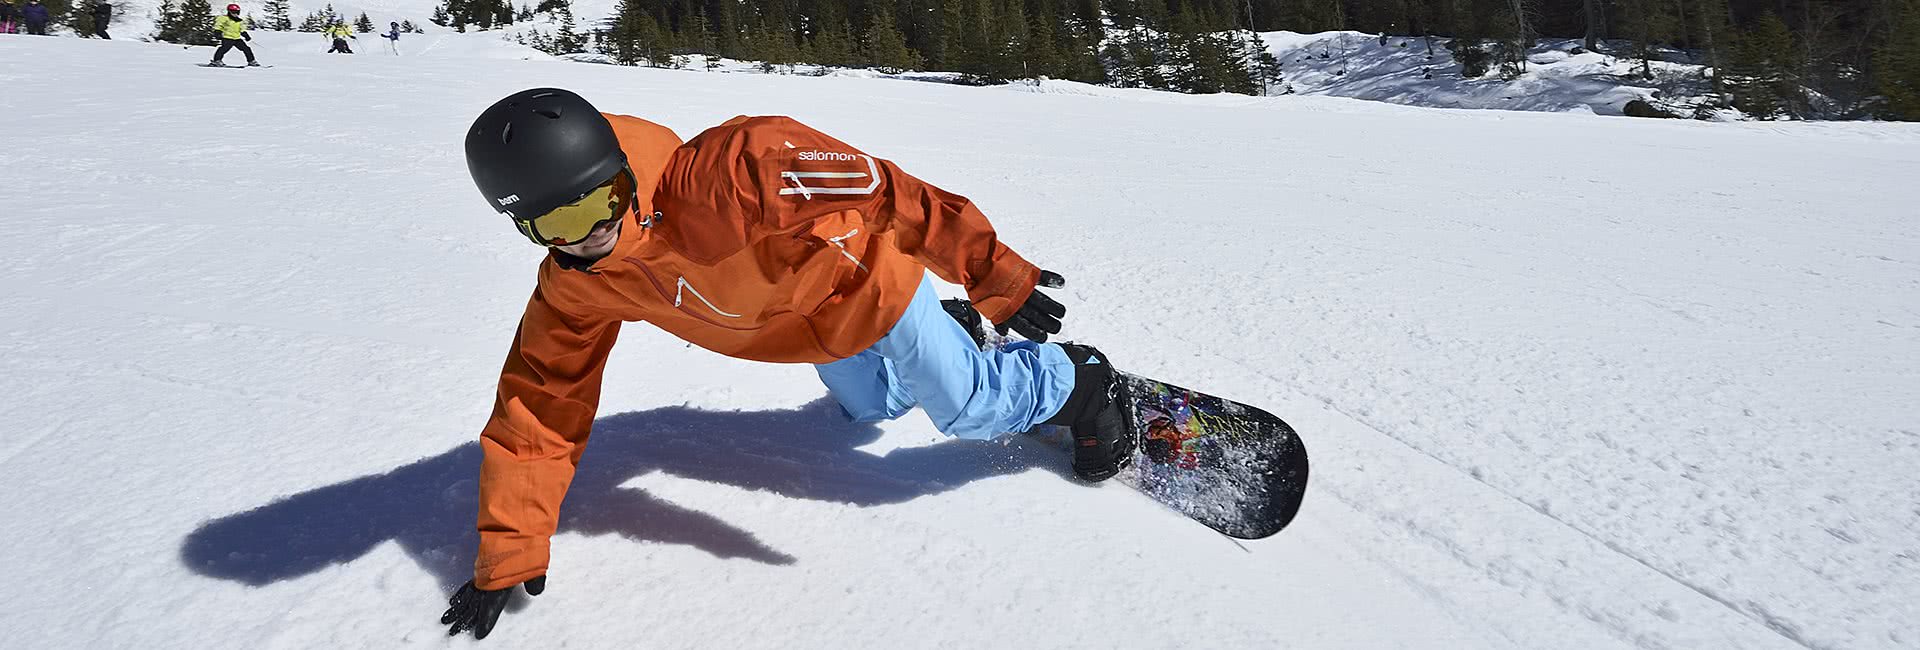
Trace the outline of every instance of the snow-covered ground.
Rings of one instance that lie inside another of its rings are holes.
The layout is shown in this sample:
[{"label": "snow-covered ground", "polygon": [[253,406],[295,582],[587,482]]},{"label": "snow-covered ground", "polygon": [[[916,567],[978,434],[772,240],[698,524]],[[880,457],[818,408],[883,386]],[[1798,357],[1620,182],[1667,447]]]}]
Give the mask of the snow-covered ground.
[{"label": "snow-covered ground", "polygon": [[[1384,44],[1373,34],[1341,31],[1305,34],[1281,31],[1260,34],[1270,50],[1282,63],[1285,84],[1295,93],[1363,99],[1426,107],[1564,112],[1622,115],[1625,105],[1632,100],[1650,100],[1668,110],[1690,118],[1698,99],[1685,93],[1704,89],[1687,87],[1680,78],[1700,79],[1700,66],[1655,61],[1651,65],[1658,81],[1649,82],[1633,77],[1640,70],[1640,61],[1580,50],[1578,40],[1544,40],[1530,53],[1526,71],[1514,79],[1502,79],[1497,71],[1480,78],[1462,79],[1461,66],[1445,46],[1446,39],[1434,38],[1430,52],[1425,38],[1389,35]],[[1660,93],[1660,87],[1681,92]]]},{"label": "snow-covered ground", "polygon": [[789,114],[978,201],[1018,251],[1067,276],[1068,331],[1133,370],[1266,406],[1300,429],[1316,463],[1302,516],[1276,538],[1236,545],[1116,485],[1086,487],[1061,479],[1062,455],[1019,437],[1004,444],[943,441],[918,414],[880,427],[839,425],[809,367],[742,363],[700,351],[645,326],[628,327],[610,365],[601,419],[570,498],[547,594],[507,613],[485,647],[1900,648],[1920,644],[1920,230],[1920,128],[1889,124],[1718,124],[1489,111],[1440,111],[1324,97],[1200,97],[1058,85],[974,88],[879,79],[733,75],[517,60],[505,43],[459,56],[340,57],[267,39],[268,70],[204,70],[205,47],[0,36],[0,177],[9,235],[0,246],[0,518],[11,532],[12,604],[0,609],[0,640],[19,648],[447,646],[437,618],[470,562],[478,431],[540,252],[519,240],[472,190],[459,148],[463,128],[490,101],[525,86],[558,85],[689,135],[736,114]]}]

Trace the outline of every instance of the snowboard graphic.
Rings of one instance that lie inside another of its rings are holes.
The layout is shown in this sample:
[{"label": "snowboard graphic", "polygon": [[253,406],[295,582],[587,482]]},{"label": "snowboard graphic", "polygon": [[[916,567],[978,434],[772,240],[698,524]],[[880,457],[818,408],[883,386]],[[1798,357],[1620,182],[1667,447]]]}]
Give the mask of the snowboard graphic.
[{"label": "snowboard graphic", "polygon": [[1273,535],[1289,524],[1301,506],[1308,477],[1308,458],[1301,440],[1288,424],[1265,410],[1136,375],[1119,373],[1118,400],[1130,418],[1138,444],[1132,465],[1113,478],[1223,534],[1240,539],[1258,539]]}]

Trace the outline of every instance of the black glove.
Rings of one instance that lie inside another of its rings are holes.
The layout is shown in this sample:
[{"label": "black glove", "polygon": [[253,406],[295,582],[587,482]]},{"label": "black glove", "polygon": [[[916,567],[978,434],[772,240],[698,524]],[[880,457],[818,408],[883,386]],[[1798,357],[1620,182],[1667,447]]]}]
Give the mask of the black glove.
[{"label": "black glove", "polygon": [[1017,312],[1006,320],[996,324],[997,331],[1004,336],[1010,329],[1037,343],[1044,343],[1050,334],[1058,333],[1061,328],[1060,318],[1065,316],[1066,308],[1039,290],[1038,287],[1059,288],[1064,286],[1064,278],[1058,274],[1050,271],[1042,270],[1036,288]]},{"label": "black glove", "polygon": [[243,31],[242,36],[243,40],[250,41],[251,39],[250,33],[244,32]]},{"label": "black glove", "polygon": [[[449,599],[450,606],[440,620],[440,624],[450,624],[449,636],[455,636],[470,629],[477,639],[483,639],[489,634],[510,598],[513,588],[509,587],[499,590],[482,590],[475,587],[473,581],[468,581]],[[546,579],[544,575],[526,581],[522,584],[529,596],[537,596],[543,592]]]}]

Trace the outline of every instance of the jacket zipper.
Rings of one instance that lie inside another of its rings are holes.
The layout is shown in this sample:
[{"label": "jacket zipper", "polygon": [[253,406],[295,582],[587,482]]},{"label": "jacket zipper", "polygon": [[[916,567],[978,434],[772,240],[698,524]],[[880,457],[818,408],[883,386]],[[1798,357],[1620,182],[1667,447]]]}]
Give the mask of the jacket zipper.
[{"label": "jacket zipper", "polygon": [[[665,287],[646,265],[636,257],[623,257],[623,261],[630,263],[640,270],[649,280],[663,300],[671,302],[675,306],[677,311],[713,326],[734,331],[753,331],[760,328],[735,327],[726,325],[704,316],[683,305],[682,301],[673,299],[666,291]],[[705,299],[701,297],[701,302],[706,303]]]}]

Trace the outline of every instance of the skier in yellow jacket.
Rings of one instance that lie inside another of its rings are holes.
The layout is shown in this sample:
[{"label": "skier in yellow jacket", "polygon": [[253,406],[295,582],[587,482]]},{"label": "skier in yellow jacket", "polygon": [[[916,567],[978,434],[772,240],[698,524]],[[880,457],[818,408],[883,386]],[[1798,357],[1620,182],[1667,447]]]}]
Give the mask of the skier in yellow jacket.
[{"label": "skier in yellow jacket", "polygon": [[350,28],[343,23],[337,23],[325,31],[325,35],[331,38],[332,45],[328,53],[336,53],[353,54],[347,40],[351,38],[357,40]]},{"label": "skier in yellow jacket", "polygon": [[221,39],[221,44],[216,50],[209,65],[214,66],[224,66],[222,59],[229,50],[237,48],[246,56],[248,66],[260,66],[253,52],[246,42],[252,39],[247,30],[247,23],[240,15],[241,9],[238,4],[229,4],[226,8],[226,14],[215,18],[214,29]]}]

